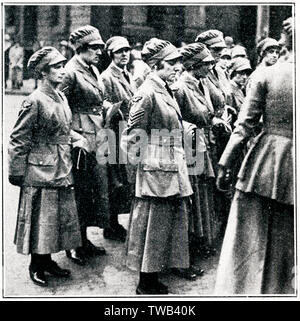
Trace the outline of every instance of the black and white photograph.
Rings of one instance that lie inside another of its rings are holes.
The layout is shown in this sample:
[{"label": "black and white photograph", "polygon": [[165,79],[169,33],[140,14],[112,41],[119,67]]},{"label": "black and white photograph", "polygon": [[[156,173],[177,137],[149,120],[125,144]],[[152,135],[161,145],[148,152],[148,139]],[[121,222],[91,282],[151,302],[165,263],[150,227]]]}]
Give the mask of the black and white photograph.
[{"label": "black and white photograph", "polygon": [[[194,1],[134,2],[92,1],[80,2],[2,1],[1,5],[2,37],[2,106],[1,114],[2,142],[2,238],[1,300],[29,299],[110,300],[190,300],[299,300],[298,285],[297,202],[296,63],[297,7],[295,2],[214,2]],[[131,317],[135,318],[139,311],[133,309]]]}]

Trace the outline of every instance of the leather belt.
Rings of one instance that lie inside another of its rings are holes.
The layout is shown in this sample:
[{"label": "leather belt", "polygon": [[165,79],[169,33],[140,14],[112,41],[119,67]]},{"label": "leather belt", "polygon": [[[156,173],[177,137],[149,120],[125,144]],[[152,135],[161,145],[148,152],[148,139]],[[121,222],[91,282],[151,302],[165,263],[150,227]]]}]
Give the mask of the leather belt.
[{"label": "leather belt", "polygon": [[59,145],[57,144],[67,145],[71,144],[71,136],[69,135],[60,135],[62,136],[52,137],[35,137],[33,140],[35,144],[42,144]]},{"label": "leather belt", "polygon": [[80,107],[73,107],[72,110],[74,113],[87,114],[99,115],[103,113],[103,106],[95,105],[91,105],[93,106],[85,106],[84,108]]}]

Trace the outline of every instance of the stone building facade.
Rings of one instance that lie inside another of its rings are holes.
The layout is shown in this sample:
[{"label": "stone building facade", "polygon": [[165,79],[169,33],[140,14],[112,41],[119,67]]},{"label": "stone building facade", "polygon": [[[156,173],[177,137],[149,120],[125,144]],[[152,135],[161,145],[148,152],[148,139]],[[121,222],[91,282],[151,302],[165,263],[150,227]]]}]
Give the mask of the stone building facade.
[{"label": "stone building facade", "polygon": [[25,61],[30,56],[37,42],[47,45],[57,46],[60,41],[68,38],[71,31],[80,26],[87,24],[91,24],[99,29],[104,40],[113,35],[122,35],[127,37],[132,45],[137,42],[144,42],[154,36],[169,40],[178,46],[183,42],[188,43],[193,42],[199,32],[209,29],[219,29],[226,35],[232,36],[236,43],[240,42],[246,46],[251,55],[256,42],[260,37],[268,35],[279,39],[282,20],[292,15],[293,5],[276,6],[236,5],[205,5],[200,6],[190,5],[158,5],[154,6],[136,5],[113,5],[109,6],[105,5],[92,6],[88,5],[74,5],[70,6],[62,5],[28,5],[24,6],[16,5],[4,5],[5,21],[5,32],[18,36],[25,49]]}]

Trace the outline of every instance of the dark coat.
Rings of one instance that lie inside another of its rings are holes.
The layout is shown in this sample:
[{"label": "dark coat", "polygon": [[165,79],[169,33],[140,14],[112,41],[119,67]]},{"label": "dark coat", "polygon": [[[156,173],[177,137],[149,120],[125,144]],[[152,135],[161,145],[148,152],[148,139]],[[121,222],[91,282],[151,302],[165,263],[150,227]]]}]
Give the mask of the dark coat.
[{"label": "dark coat", "polygon": [[294,191],[293,178],[294,145],[293,140],[293,81],[292,76],[294,69],[294,64],[290,62],[279,63],[265,69],[264,72],[257,76],[253,83],[240,112],[236,127],[220,160],[220,165],[227,167],[231,167],[241,152],[241,150],[247,141],[251,136],[254,128],[258,123],[262,115],[263,117],[263,132],[257,137],[246,155],[239,173],[236,188],[245,192],[250,192],[264,196],[286,204],[294,204],[293,195]]}]

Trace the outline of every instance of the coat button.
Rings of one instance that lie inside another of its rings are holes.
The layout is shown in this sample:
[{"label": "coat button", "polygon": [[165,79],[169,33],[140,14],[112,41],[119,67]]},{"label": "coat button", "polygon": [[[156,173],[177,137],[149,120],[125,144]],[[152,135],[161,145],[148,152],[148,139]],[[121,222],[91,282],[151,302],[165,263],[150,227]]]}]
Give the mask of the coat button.
[{"label": "coat button", "polygon": [[93,111],[96,112],[98,110],[95,108],[93,108]]},{"label": "coat button", "polygon": [[43,163],[43,161],[40,161],[39,164],[42,165]]}]

